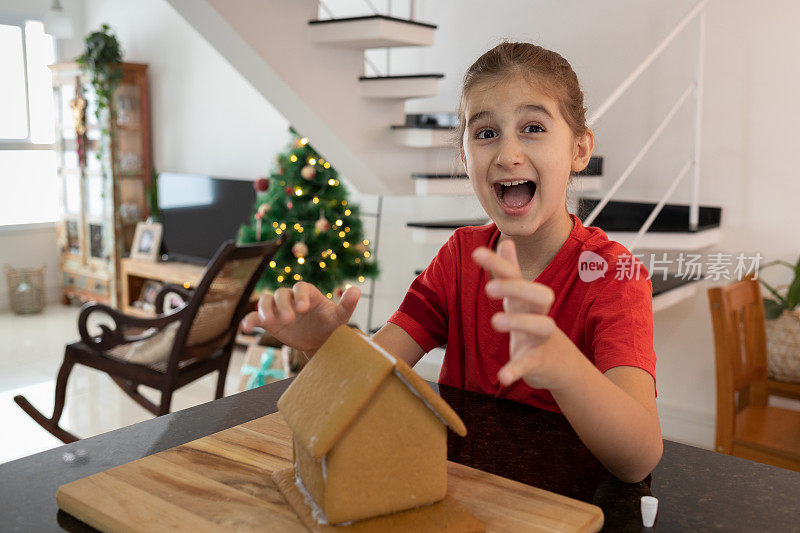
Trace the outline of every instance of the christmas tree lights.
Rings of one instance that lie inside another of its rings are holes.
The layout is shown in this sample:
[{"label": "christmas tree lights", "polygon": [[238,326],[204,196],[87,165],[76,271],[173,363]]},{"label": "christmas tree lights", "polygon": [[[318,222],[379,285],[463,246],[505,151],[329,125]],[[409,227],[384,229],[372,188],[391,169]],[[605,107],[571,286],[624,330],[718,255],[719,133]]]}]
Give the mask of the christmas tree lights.
[{"label": "christmas tree lights", "polygon": [[369,241],[364,238],[359,206],[348,203],[348,192],[339,180],[337,171],[313,149],[307,138],[298,136],[287,150],[277,156],[275,169],[268,178],[259,178],[254,183],[257,194],[251,217],[251,224],[240,226],[238,239],[240,243],[267,241],[286,235],[285,243],[274,256],[257,288],[274,290],[282,286],[289,287],[301,280],[311,283],[330,298],[341,293],[342,287],[351,282],[361,283],[378,275],[378,264],[370,258]]}]

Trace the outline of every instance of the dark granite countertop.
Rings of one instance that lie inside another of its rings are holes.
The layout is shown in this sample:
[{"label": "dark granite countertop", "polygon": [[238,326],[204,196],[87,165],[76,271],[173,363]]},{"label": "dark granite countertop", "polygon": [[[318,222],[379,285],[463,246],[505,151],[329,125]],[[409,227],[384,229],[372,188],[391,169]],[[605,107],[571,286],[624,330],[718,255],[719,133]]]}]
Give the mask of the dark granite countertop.
[{"label": "dark granite countertop", "polygon": [[[604,510],[606,531],[650,531],[641,527],[639,497],[651,494],[659,498],[659,513],[654,529],[668,531],[800,531],[800,473],[793,472],[667,441],[661,462],[650,478],[639,484],[625,484],[615,479],[586,449],[563,416],[524,405],[442,386],[438,391],[462,417],[470,434],[462,439],[450,434],[448,453],[451,460],[600,506]],[[56,508],[55,495],[58,486],[277,411],[276,402],[288,384],[286,380],[154,419],[0,465],[0,531],[92,531],[88,527]],[[86,449],[88,460],[68,464],[63,461],[64,452]]]}]

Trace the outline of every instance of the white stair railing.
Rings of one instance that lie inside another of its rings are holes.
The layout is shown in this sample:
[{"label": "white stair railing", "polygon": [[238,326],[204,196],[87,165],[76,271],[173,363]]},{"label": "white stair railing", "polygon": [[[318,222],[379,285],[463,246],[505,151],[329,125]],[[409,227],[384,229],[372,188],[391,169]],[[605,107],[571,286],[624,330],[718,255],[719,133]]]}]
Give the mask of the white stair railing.
[{"label": "white stair railing", "polygon": [[666,128],[690,95],[694,84],[690,84],[676,102],[672,108],[627,167],[602,199],[584,221],[584,225],[590,225],[620,187],[621,187],[661,134]]},{"label": "white stair railing", "polygon": [[[700,136],[702,124],[702,103],[705,47],[705,29],[706,19],[704,9],[709,0],[700,0],[696,6],[688,13],[648,56],[619,86],[599,107],[590,117],[587,122],[588,127],[592,128],[674,40],[690,22],[699,16],[698,47],[694,80],[678,100],[661,124],[628,166],[584,221],[584,225],[590,225],[633,171],[666,126],[693,90],[695,98],[694,135],[693,153],[690,162],[693,171],[692,176],[689,227],[691,231],[697,230],[699,220],[699,164],[701,152]],[[682,170],[675,178],[666,195],[656,206],[640,230],[629,248],[633,249],[658,215],[666,201],[686,174]]]},{"label": "white stair railing", "polygon": [[643,237],[650,227],[658,215],[668,199],[672,194],[679,184],[688,173],[692,166],[692,160],[689,158],[684,166],[673,181],[671,185],[662,197],[656,206],[650,214],[642,226],[633,240],[628,247],[631,250],[635,249],[638,243]]}]

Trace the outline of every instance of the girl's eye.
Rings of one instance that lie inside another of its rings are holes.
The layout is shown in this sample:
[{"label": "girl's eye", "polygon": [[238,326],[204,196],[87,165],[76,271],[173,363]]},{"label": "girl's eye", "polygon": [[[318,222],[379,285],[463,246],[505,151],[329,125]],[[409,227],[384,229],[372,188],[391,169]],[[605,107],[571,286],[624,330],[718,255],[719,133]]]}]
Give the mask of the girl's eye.
[{"label": "girl's eye", "polygon": [[477,140],[478,139],[488,139],[493,138],[497,136],[496,132],[490,129],[484,129],[479,131],[476,135]]},{"label": "girl's eye", "polygon": [[532,133],[543,132],[544,130],[542,127],[536,124],[533,124],[526,126],[523,131],[526,133]]}]

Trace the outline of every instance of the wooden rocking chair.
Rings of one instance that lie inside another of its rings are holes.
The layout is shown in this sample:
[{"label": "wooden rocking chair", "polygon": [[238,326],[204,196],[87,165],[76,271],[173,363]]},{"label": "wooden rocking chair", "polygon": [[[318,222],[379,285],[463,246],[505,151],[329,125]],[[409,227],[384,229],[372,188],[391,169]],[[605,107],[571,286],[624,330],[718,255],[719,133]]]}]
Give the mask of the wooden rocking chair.
[{"label": "wooden rocking chair", "polygon": [[[172,395],[175,390],[211,372],[218,371],[215,399],[222,398],[227,371],[239,324],[247,310],[250,297],[269,260],[283,241],[278,240],[240,246],[229,240],[221,246],[210,262],[201,281],[193,292],[176,285],[166,285],[158,294],[155,304],[158,315],[150,319],[123,314],[115,308],[93,302],[83,306],[77,323],[81,340],[66,346],[64,360],[57,376],[53,416],[48,419],[23,396],[17,395],[13,400],[43,428],[65,443],[75,442],[78,438],[58,425],[64,407],[67,381],[74,364],[81,364],[106,372],[119,387],[139,404],[157,416],[169,414]],[[92,314],[104,314],[113,321],[113,329],[106,324],[98,324],[102,332],[97,337],[90,334],[86,323]],[[151,362],[133,362],[132,350],[153,352],[153,348],[164,355]],[[182,306],[162,314],[165,296],[170,293],[178,294],[184,301]],[[143,396],[138,389],[141,384],[161,391],[161,403],[157,405]]]}]

